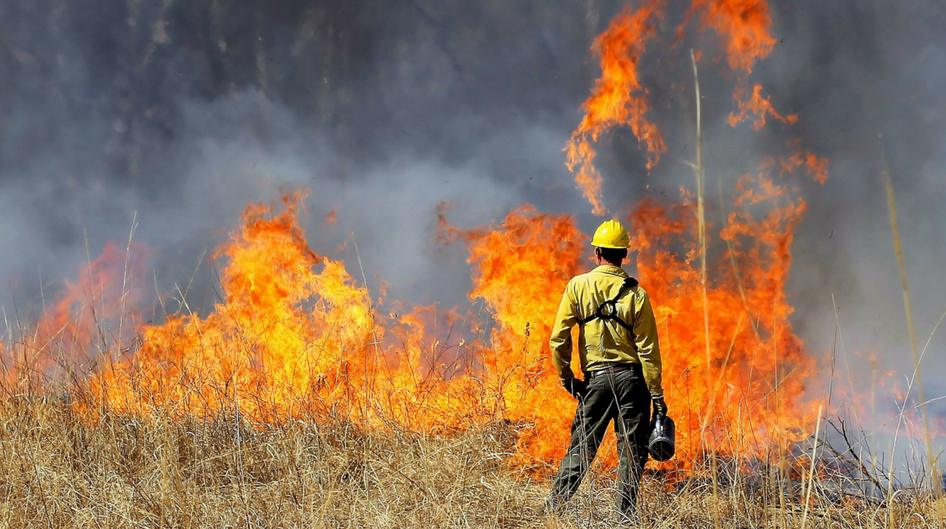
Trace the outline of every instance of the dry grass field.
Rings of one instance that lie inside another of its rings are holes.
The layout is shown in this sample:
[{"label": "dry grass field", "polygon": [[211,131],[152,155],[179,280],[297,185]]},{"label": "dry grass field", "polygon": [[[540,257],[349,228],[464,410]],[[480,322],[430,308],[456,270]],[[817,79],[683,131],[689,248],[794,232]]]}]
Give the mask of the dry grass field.
[{"label": "dry grass field", "polygon": [[[184,527],[619,527],[610,507],[611,475],[599,470],[591,474],[563,518],[542,517],[541,505],[549,486],[544,480],[523,475],[506,464],[516,436],[508,424],[453,435],[427,436],[407,432],[364,433],[344,421],[302,421],[262,427],[229,417],[180,420],[134,418],[108,415],[92,423],[59,399],[7,396],[0,407],[0,527],[92,528]],[[885,503],[815,490],[807,516],[798,483],[781,502],[773,475],[729,474],[723,468],[716,501],[710,479],[676,477],[650,472],[645,476],[640,527],[659,528],[721,527],[728,529],[766,527],[886,528],[889,512]],[[893,505],[894,528],[946,527],[946,501],[899,493]]]}]

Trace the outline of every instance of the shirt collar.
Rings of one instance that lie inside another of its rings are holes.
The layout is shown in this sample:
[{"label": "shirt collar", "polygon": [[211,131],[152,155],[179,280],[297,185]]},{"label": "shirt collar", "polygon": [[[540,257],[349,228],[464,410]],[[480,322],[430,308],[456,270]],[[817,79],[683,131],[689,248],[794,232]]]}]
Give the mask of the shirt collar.
[{"label": "shirt collar", "polygon": [[608,264],[597,266],[597,267],[593,269],[593,272],[600,273],[604,273],[621,277],[625,278],[629,277],[627,273],[620,267]]}]

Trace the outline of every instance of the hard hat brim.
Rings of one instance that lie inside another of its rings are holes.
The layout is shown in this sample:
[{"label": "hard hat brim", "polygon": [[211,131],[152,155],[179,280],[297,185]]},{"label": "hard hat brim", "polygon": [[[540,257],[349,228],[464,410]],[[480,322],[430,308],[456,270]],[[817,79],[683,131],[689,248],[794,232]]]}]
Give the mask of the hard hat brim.
[{"label": "hard hat brim", "polygon": [[618,249],[627,249],[630,247],[628,246],[613,245],[605,244],[598,244],[592,243],[592,246],[597,248]]}]

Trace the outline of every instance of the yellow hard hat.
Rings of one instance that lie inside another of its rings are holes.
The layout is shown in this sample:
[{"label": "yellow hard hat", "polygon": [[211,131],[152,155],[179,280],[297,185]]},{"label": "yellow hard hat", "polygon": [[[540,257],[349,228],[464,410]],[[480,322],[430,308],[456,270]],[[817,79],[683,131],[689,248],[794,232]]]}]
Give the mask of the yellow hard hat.
[{"label": "yellow hard hat", "polygon": [[615,220],[609,220],[602,223],[595,231],[591,244],[595,247],[615,249],[625,249],[629,248],[629,235],[627,231],[621,223]]}]

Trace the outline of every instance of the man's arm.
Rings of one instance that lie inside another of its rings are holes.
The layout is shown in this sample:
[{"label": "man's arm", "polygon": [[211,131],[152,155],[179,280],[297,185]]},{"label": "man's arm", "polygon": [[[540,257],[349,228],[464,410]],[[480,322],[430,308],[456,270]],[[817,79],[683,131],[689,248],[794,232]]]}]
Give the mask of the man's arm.
[{"label": "man's arm", "polygon": [[577,300],[573,299],[572,292],[572,283],[569,282],[562,297],[555,321],[550,341],[550,347],[553,363],[559,376],[563,383],[570,381],[575,377],[571,368],[572,348],[571,328],[578,322],[577,307]]},{"label": "man's arm", "polygon": [[663,398],[663,393],[661,377],[662,367],[656,321],[652,307],[647,294],[643,289],[638,289],[638,295],[635,300],[634,331],[634,337],[645,381],[653,399]]}]

